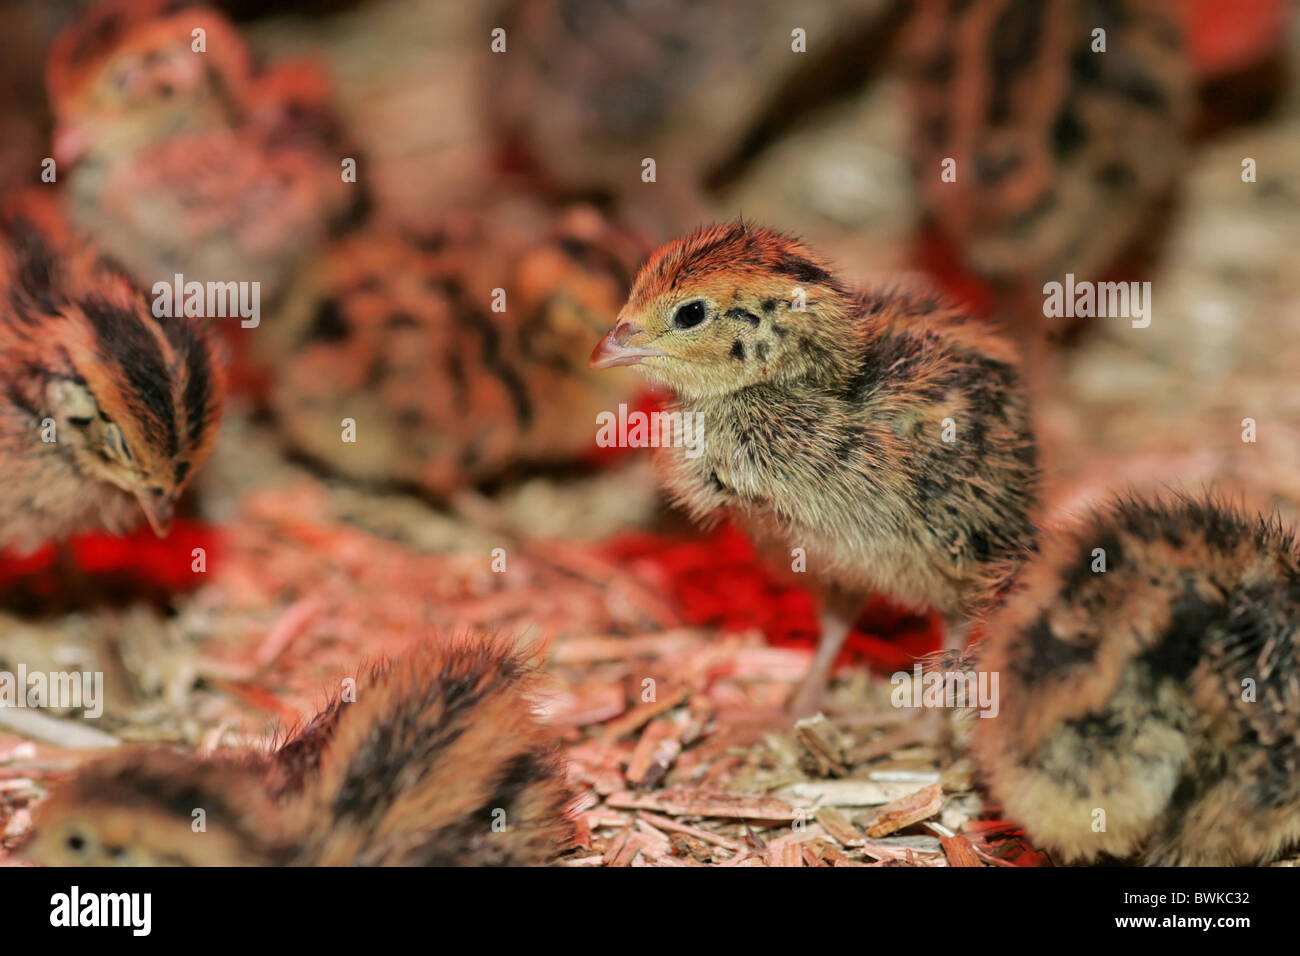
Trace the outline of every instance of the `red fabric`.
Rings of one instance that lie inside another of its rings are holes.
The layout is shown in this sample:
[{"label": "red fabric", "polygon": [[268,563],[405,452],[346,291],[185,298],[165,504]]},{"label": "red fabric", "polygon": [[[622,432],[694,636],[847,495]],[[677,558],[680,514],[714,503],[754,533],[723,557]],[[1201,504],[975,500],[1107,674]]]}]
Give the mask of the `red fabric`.
[{"label": "red fabric", "polygon": [[[203,581],[203,576],[193,571],[193,548],[205,548],[206,572],[212,572],[219,555],[219,533],[210,525],[177,519],[167,539],[159,539],[146,525],[121,538],[105,533],[93,533],[70,539],[68,547],[77,566],[88,574],[99,576],[120,575],[169,592],[183,592],[195,589]],[[0,588],[21,581],[32,590],[43,591],[59,573],[55,547],[48,546],[35,554],[20,558],[0,553]]]},{"label": "red fabric", "polygon": [[[672,538],[647,534],[621,536],[605,546],[607,556],[622,563],[643,564],[646,579],[660,581],[688,624],[733,629],[759,628],[776,645],[814,645],[819,631],[815,601],[808,591],[779,579],[760,564],[754,549],[742,531],[725,525],[700,538]],[[939,647],[940,633],[936,620],[901,611],[880,598],[872,598],[849,639],[841,663],[858,653],[879,670],[890,671],[910,667],[915,658]]]}]

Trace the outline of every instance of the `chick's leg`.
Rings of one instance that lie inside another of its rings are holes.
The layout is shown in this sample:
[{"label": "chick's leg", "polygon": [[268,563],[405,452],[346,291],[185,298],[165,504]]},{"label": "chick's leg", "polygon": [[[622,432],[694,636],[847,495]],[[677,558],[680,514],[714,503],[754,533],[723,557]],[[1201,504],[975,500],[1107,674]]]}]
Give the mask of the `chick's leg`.
[{"label": "chick's leg", "polygon": [[949,613],[943,615],[943,651],[946,658],[950,658],[954,663],[962,660],[965,656],[971,629],[970,618],[963,614]]},{"label": "chick's leg", "polygon": [[[943,672],[965,672],[975,666],[974,653],[968,650],[971,622],[967,615],[952,612],[943,614],[943,642],[938,669]],[[964,713],[944,710],[938,713],[938,733],[941,761],[944,766],[950,766],[958,762],[968,749],[970,722]]]},{"label": "chick's leg", "polygon": [[795,718],[809,717],[820,710],[834,664],[864,602],[861,595],[832,591],[825,596],[820,616],[821,633],[812,664],[791,703],[791,712]]}]

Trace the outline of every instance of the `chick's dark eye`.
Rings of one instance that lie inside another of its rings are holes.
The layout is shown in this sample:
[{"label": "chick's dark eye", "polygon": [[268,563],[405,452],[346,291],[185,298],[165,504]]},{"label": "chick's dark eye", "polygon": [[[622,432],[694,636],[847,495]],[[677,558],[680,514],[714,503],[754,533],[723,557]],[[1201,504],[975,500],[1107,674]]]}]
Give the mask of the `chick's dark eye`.
[{"label": "chick's dark eye", "polygon": [[674,328],[687,329],[698,325],[704,320],[706,313],[703,301],[696,300],[681,305],[674,314],[673,321]]},{"label": "chick's dark eye", "polygon": [[82,835],[76,832],[72,832],[67,836],[66,841],[68,848],[75,852],[80,852],[86,847],[86,840]]}]

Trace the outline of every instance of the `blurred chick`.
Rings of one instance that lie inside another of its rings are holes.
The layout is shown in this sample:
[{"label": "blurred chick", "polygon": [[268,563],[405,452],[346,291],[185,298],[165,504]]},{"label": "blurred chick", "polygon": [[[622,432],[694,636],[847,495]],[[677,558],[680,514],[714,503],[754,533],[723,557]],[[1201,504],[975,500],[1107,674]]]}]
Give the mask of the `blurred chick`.
[{"label": "blurred chick", "polygon": [[272,755],[200,759],[165,748],[130,748],[83,766],[36,811],[34,836],[19,852],[33,861],[49,865],[178,865],[451,866],[544,864],[569,847],[575,834],[569,811],[573,798],[555,747],[533,710],[538,690],[538,661],[534,653],[495,638],[476,637],[433,642],[359,677],[351,701],[338,696]]},{"label": "blurred chick", "polygon": [[1234,865],[1266,863],[1300,842],[1300,556],[1293,534],[1274,519],[1251,516],[1212,500],[1181,497],[1164,500],[1125,498],[1096,511],[1069,532],[1050,536],[1013,595],[987,624],[987,640],[978,650],[980,669],[1000,674],[1000,714],[975,721],[975,747],[993,796],[1036,843],[1070,861],[1136,857],[1148,865]]},{"label": "blurred chick", "polygon": [[788,236],[742,222],[706,228],[659,248],[642,267],[617,323],[591,355],[597,369],[632,364],[676,393],[674,410],[702,415],[704,450],[694,458],[683,445],[660,450],[665,481],[673,498],[699,520],[725,511],[762,540],[805,551],[809,571],[828,588],[821,641],[811,670],[793,705],[797,714],[816,710],[835,659],[867,591],[876,591],[909,608],[939,610],[949,617],[950,645],[961,640],[961,623],[983,607],[1033,538],[1030,514],[1037,494],[1036,451],[1013,351],[1007,343],[923,289],[850,289],[808,246]]},{"label": "blurred chick", "polygon": [[[273,376],[271,406],[291,447],[343,474],[362,480],[411,485],[441,497],[499,474],[513,465],[576,461],[593,448],[597,415],[635,397],[636,377],[609,378],[591,373],[582,358],[592,337],[608,326],[629,288],[631,272],[645,249],[638,239],[586,207],[573,207],[555,217],[529,203],[504,202],[446,215],[434,229],[418,234],[366,231],[339,243],[307,269],[289,296],[281,321],[254,339],[261,360]],[[342,440],[345,418],[355,423],[355,443]]]},{"label": "blurred chick", "polygon": [[[51,50],[46,80],[56,121],[54,150],[70,216],[147,285],[179,273],[198,281],[258,281],[265,301],[276,297],[301,261],[331,234],[365,210],[367,193],[360,184],[343,182],[341,160],[358,155],[347,144],[329,103],[329,87],[318,67],[300,61],[256,74],[241,36],[221,14],[207,8],[162,0],[118,0],[100,5],[65,31]],[[195,52],[193,31],[206,30],[206,51]]]},{"label": "blurred chick", "polygon": [[[507,50],[485,61],[486,113],[507,153],[539,173],[542,181],[563,193],[591,198],[620,197],[638,205],[650,222],[699,217],[704,181],[712,168],[731,157],[777,93],[878,5],[853,0],[811,0],[795,10],[770,0],[740,5],[671,0],[651,3],[609,3],[598,0],[510,0],[490,25],[506,29]],[[655,184],[642,182],[643,159],[656,160]],[[808,53],[794,52],[793,30],[804,29]]]},{"label": "blurred chick", "polygon": [[223,397],[223,379],[216,352],[204,328],[191,319],[155,319],[146,298],[109,259],[70,233],[48,197],[33,192],[10,200],[0,217],[0,461],[0,547],[28,551],[78,532],[103,528],[119,533],[136,524],[142,511],[160,537],[168,531],[175,501],[207,457],[216,437]]},{"label": "blurred chick", "polygon": [[[914,23],[914,155],[917,178],[925,211],[972,269],[1001,288],[1039,295],[1043,282],[1070,274],[1093,280],[1143,235],[1159,208],[1170,199],[1184,161],[1195,89],[1175,0],[1117,0],[1108,4],[1075,0],[938,0],[918,6]],[[1093,52],[1094,30],[1105,30],[1105,52]],[[943,162],[955,160],[955,181],[944,181]]]}]

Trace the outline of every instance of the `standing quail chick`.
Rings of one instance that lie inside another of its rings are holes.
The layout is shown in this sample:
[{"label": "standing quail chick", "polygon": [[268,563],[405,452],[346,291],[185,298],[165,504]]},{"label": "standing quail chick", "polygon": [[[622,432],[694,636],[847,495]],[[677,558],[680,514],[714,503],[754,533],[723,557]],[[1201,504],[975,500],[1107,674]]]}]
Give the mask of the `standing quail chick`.
[{"label": "standing quail chick", "polygon": [[216,437],[223,393],[223,377],[213,345],[204,329],[190,318],[155,319],[145,297],[112,262],[67,231],[49,200],[31,193],[13,199],[0,217],[0,462],[0,549],[34,550],[50,540],[101,527],[120,533],[138,522],[141,509],[158,535],[167,533],[175,501],[208,455]]},{"label": "standing quail chick", "polygon": [[[1169,198],[1183,164],[1194,90],[1179,17],[1173,0],[1119,0],[1110,4],[1079,0],[940,0],[920,6],[916,17],[914,158],[923,204],[938,227],[977,272],[1001,286],[1036,292],[1045,280],[1063,281],[1067,271],[1094,280],[1148,226],[1157,207]],[[1106,52],[1093,52],[1094,30],[1105,30]],[[943,162],[955,160],[955,182],[941,177]]]},{"label": "standing quail chick", "polygon": [[805,551],[809,570],[832,589],[817,658],[794,707],[799,713],[814,709],[865,591],[875,591],[911,608],[940,610],[955,620],[976,613],[989,600],[1003,574],[1033,539],[1030,512],[1036,493],[1035,446],[1013,352],[1008,344],[926,291],[903,289],[852,290],[804,243],[768,229],[735,223],[708,227],[658,249],[640,270],[618,322],[591,355],[596,368],[633,364],[677,394],[674,410],[703,416],[704,452],[692,458],[682,446],[660,450],[664,479],[673,498],[699,520],[725,511],[760,538]]},{"label": "standing quail chick", "polygon": [[975,747],[993,796],[1036,843],[1073,862],[1133,856],[1150,865],[1236,865],[1268,862],[1300,840],[1300,556],[1293,535],[1276,521],[1248,515],[1210,500],[1181,497],[1170,500],[1124,499],[1090,515],[1075,530],[1050,537],[1005,606],[991,617],[979,656],[980,669],[1000,674],[1000,714],[975,721]]},{"label": "standing quail chick", "polygon": [[[34,836],[21,852],[34,861],[51,865],[400,865],[405,866],[540,865],[567,849],[575,836],[569,809],[574,798],[552,740],[534,713],[539,664],[534,654],[499,639],[478,637],[429,643],[389,665],[381,663],[359,678],[351,701],[338,696],[271,756],[201,759],[162,748],[128,749],[82,767],[37,810]],[[205,829],[194,830],[195,810],[203,810]]]},{"label": "standing quail chick", "polygon": [[[644,249],[637,239],[587,207],[574,207],[554,217],[529,204],[506,203],[449,214],[429,232],[365,231],[336,244],[301,276],[275,329],[260,330],[254,345],[274,378],[270,400],[284,435],[295,449],[345,475],[364,480],[411,485],[440,496],[499,474],[512,465],[576,461],[593,447],[597,415],[635,397],[635,376],[609,379],[593,374],[581,359],[591,338],[605,328],[627,294],[632,269]],[[355,421],[355,443],[341,440],[343,420]],[[493,312],[494,299],[505,307]]]},{"label": "standing quail chick", "polygon": [[[107,4],[69,27],[52,50],[46,79],[57,124],[54,147],[70,216],[147,285],[178,273],[199,281],[257,281],[265,301],[275,299],[301,261],[336,229],[348,225],[366,207],[366,193],[359,184],[343,182],[340,162],[355,157],[329,104],[329,87],[316,67],[298,61],[255,74],[239,32],[219,14],[207,8],[147,1]],[[192,30],[207,30],[206,51],[194,51]]]}]

